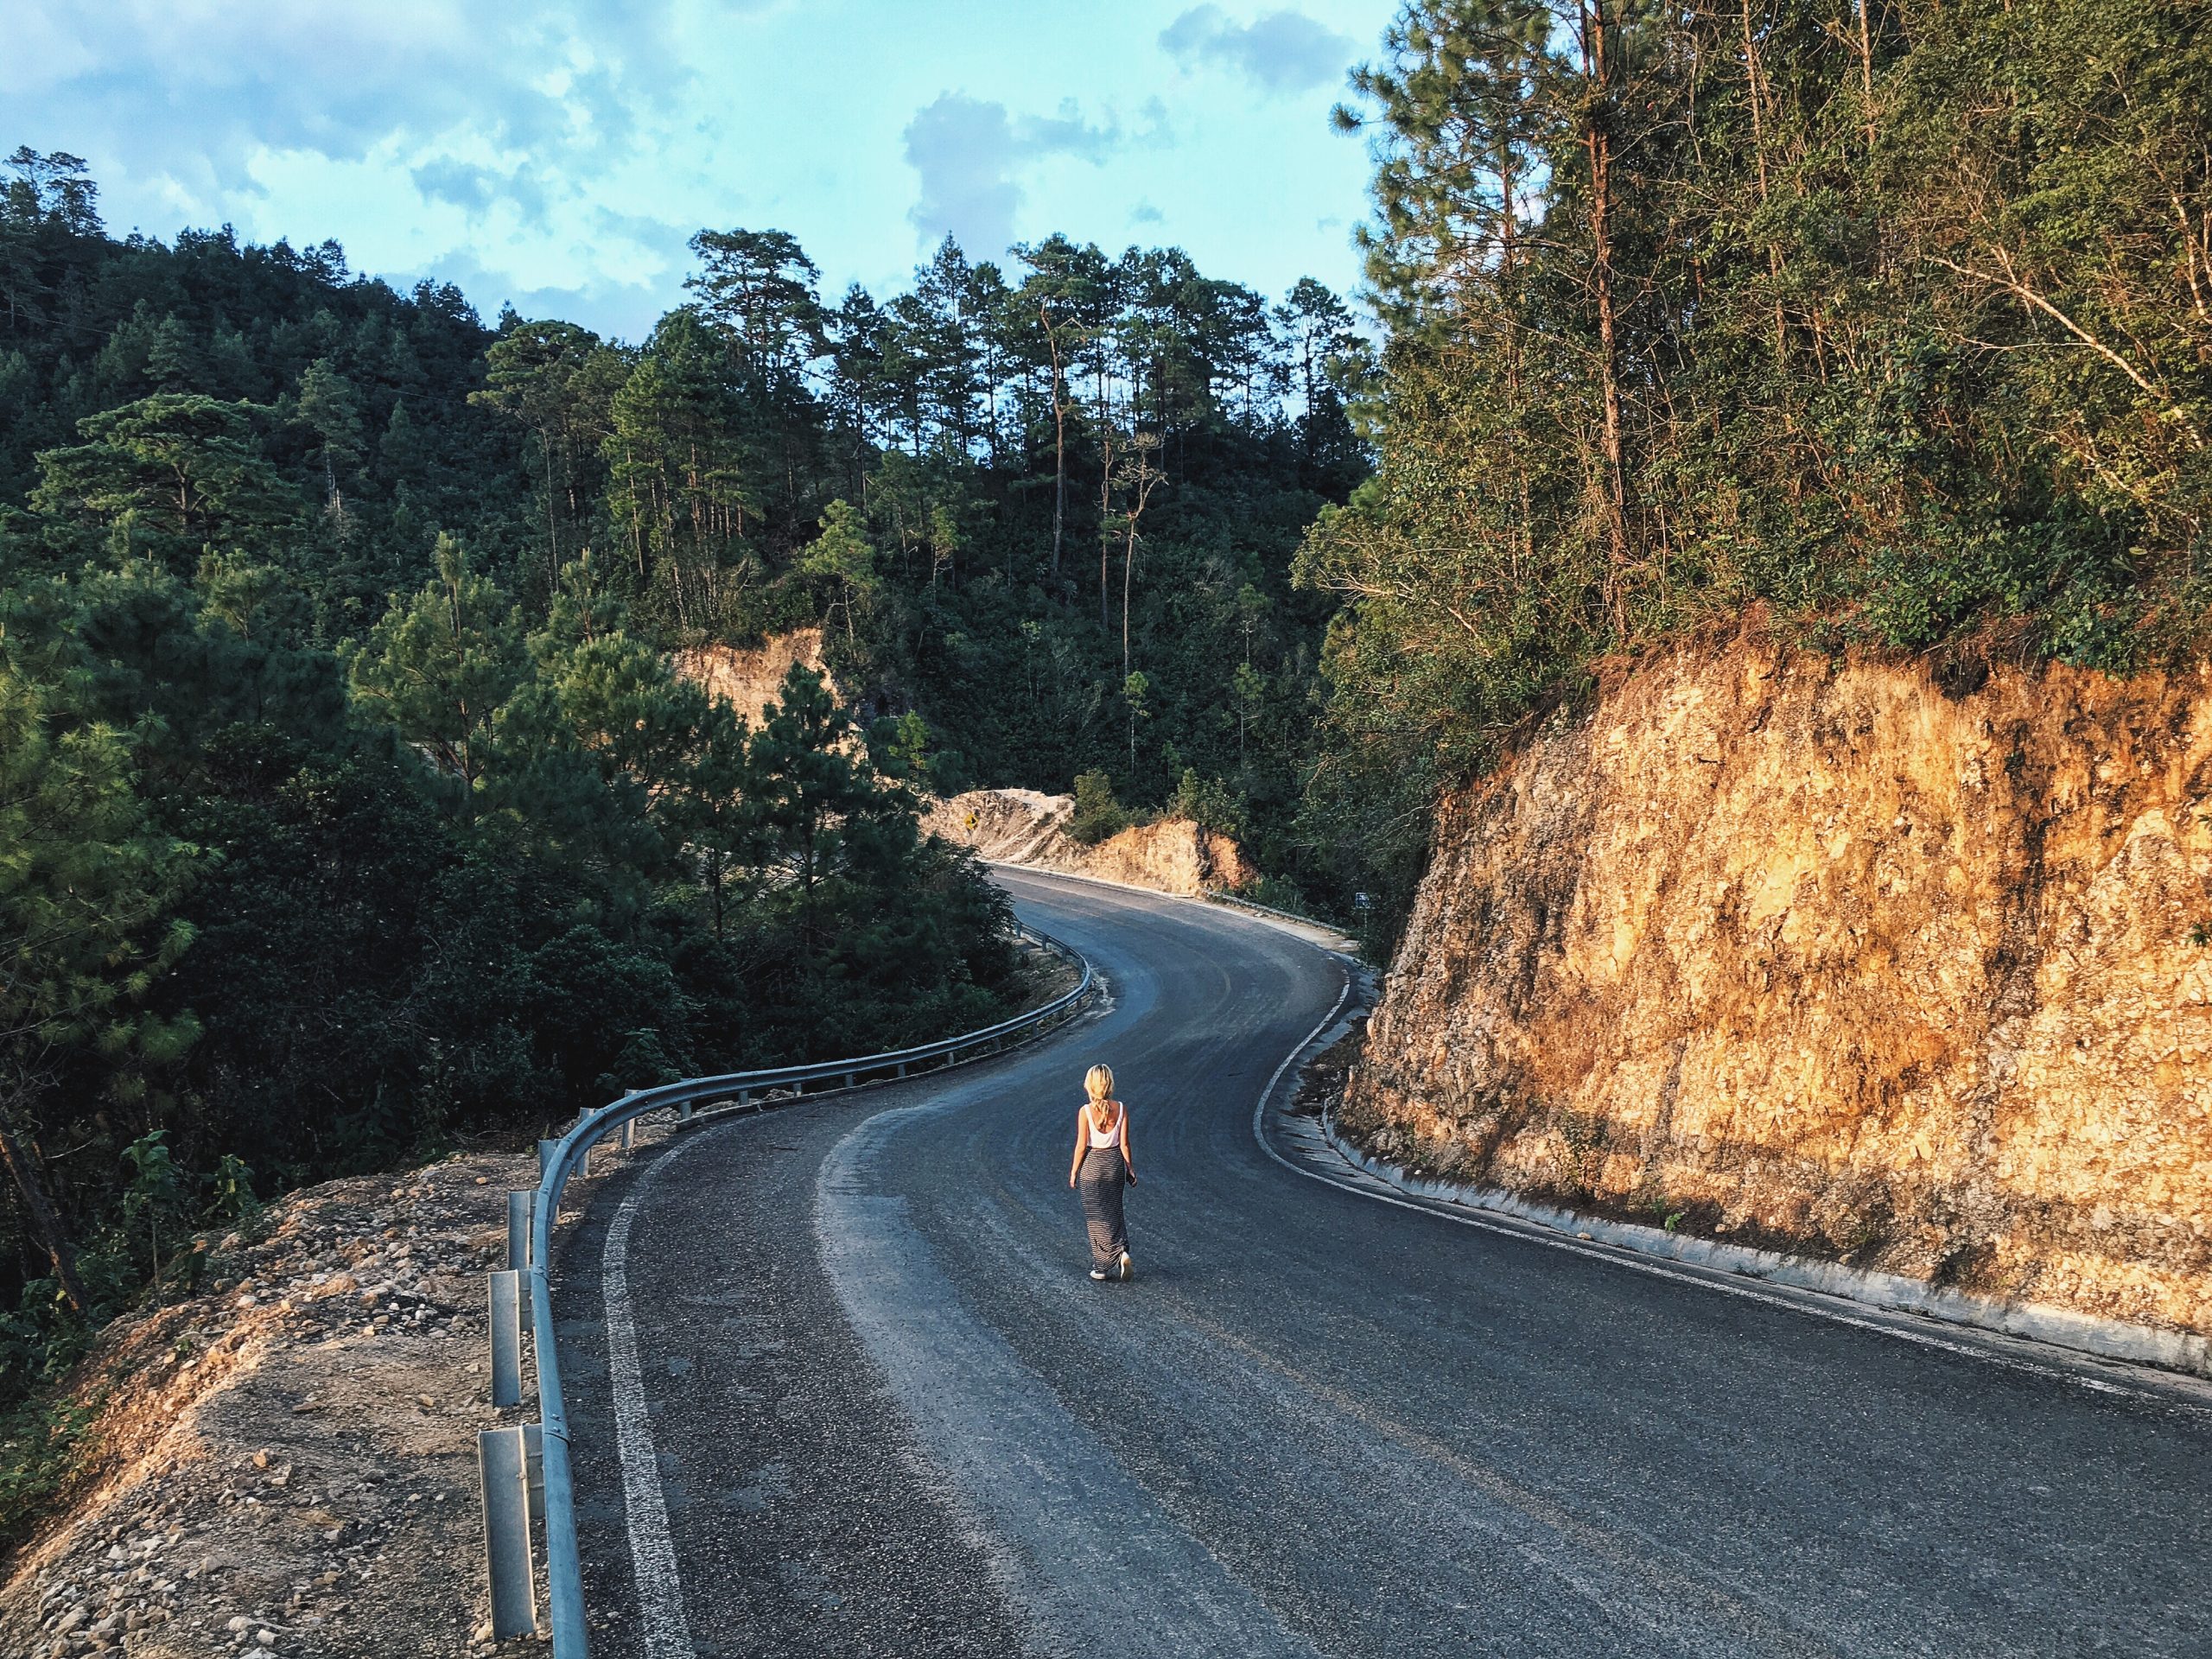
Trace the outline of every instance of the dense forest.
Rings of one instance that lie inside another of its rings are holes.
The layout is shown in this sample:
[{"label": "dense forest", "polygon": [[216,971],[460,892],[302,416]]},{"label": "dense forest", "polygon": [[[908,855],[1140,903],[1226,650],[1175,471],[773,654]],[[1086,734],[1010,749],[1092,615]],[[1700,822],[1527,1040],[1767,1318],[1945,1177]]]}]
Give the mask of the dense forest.
[{"label": "dense forest", "polygon": [[1411,0],[1338,117],[1371,142],[1376,165],[1367,272],[1388,340],[1366,412],[1381,465],[1348,508],[1325,515],[1301,556],[1304,579],[1348,598],[1328,645],[1329,707],[1307,803],[1397,911],[1420,870],[1434,789],[1484,766],[1530,715],[1575,694],[1592,663],[1754,613],[1786,639],[1929,653],[1946,685],[1969,690],[1992,652],[2121,671],[2203,658],[2212,585],[2212,9],[2202,0]]},{"label": "dense forest", "polygon": [[[702,232],[688,299],[635,346],[507,313],[488,328],[450,286],[401,292],[352,271],[338,247],[243,246],[227,229],[159,241],[107,235],[84,163],[21,149],[0,211],[0,935],[7,951],[0,1144],[8,1166],[0,1404],[57,1370],[104,1315],[200,1270],[191,1236],[304,1179],[385,1166],[486,1131],[529,1132],[623,1089],[678,1076],[884,1047],[997,1019],[1022,992],[1000,900],[963,857],[917,836],[918,796],[974,781],[1084,788],[1094,830],[1134,811],[1180,810],[1246,833],[1295,880],[1297,777],[1313,739],[1325,595],[1292,592],[1288,568],[1305,527],[1364,474],[1337,383],[1362,347],[1343,302],[1310,282],[1275,306],[1166,251],[1109,255],[1058,238],[1016,252],[1014,275],[945,245],[899,296],[823,301],[804,251],[779,232]],[[776,713],[753,728],[670,669],[681,648],[741,645],[804,624],[823,629],[832,682],[795,670]]]}]

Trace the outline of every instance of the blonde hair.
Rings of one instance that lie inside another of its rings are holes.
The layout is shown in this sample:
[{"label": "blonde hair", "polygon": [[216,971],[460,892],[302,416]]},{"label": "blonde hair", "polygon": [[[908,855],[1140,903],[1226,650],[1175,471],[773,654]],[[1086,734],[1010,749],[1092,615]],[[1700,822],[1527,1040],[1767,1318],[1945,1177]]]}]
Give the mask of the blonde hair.
[{"label": "blonde hair", "polygon": [[1092,1102],[1102,1102],[1110,1097],[1114,1086],[1114,1075],[1110,1067],[1103,1064],[1091,1065],[1085,1076],[1084,1085],[1089,1096]]}]

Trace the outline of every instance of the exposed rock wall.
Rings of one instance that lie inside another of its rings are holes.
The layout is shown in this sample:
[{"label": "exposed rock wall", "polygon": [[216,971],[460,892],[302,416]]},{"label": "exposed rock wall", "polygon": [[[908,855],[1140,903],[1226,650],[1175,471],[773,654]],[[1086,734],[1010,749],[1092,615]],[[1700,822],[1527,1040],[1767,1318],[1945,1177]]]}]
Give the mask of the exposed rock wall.
[{"label": "exposed rock wall", "polygon": [[766,639],[760,646],[745,648],[714,645],[677,652],[672,662],[678,676],[699,683],[709,694],[729,702],[755,728],[761,724],[766,706],[779,698],[784,680],[793,664],[802,664],[828,677],[822,654],[822,634],[819,627],[807,627]]},{"label": "exposed rock wall", "polygon": [[1065,834],[1073,799],[1027,790],[976,790],[932,804],[922,827],[995,861],[1098,877],[1171,893],[1191,894],[1209,888],[1242,889],[1255,879],[1235,840],[1178,818],[1129,828],[1094,846],[1077,842]]},{"label": "exposed rock wall", "polygon": [[1650,661],[1601,692],[1592,709],[1552,719],[1499,773],[1446,804],[1433,860],[1342,1110],[1344,1127],[1382,1154],[1477,1183],[2099,1315],[2212,1335],[2212,672],[2120,681],[2065,669],[1950,675],[1737,645]]}]

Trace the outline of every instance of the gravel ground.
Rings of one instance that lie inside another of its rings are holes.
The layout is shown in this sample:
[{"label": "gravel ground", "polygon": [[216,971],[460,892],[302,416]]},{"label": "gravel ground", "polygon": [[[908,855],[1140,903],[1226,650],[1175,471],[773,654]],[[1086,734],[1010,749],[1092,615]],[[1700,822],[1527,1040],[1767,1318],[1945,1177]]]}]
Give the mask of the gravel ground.
[{"label": "gravel ground", "polygon": [[0,1654],[40,1659],[111,1651],[142,1659],[203,1659],[219,1651],[399,1659],[490,1654],[474,1440],[477,1430],[535,1417],[535,1405],[496,1411],[488,1402],[485,1272],[504,1265],[505,1191],[536,1183],[531,1157],[474,1154],[393,1178],[337,1181],[294,1193],[213,1252],[204,1295],[118,1324],[79,1370],[75,1392],[97,1408],[86,1463],[56,1521],[0,1566]]}]

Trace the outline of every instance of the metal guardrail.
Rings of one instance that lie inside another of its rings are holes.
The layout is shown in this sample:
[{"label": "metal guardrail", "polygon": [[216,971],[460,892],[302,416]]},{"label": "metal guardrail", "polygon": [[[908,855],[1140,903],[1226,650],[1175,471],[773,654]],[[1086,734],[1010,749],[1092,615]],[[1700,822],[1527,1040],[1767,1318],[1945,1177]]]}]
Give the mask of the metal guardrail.
[{"label": "metal guardrail", "polygon": [[1225,887],[1201,887],[1201,893],[1207,900],[1337,934],[1340,938],[1351,938],[1348,930],[1338,924],[1319,918],[1260,903]]},{"label": "metal guardrail", "polygon": [[537,1388],[540,1422],[479,1433],[479,1459],[495,1641],[539,1631],[532,1533],[543,1535],[554,1659],[588,1659],[588,1637],[575,1529],[568,1424],[559,1371],[547,1263],[563,1192],[599,1141],[619,1129],[627,1147],[636,1122],[651,1112],[674,1109],[681,1124],[696,1120],[702,1107],[763,1109],[777,1090],[785,1100],[829,1093],[987,1057],[1074,1017],[1097,988],[1090,963],[1066,944],[1019,925],[1017,936],[1050,950],[1082,969],[1078,985],[1052,1001],[994,1026],[906,1050],[772,1070],[696,1078],[638,1091],[582,1116],[564,1136],[538,1141],[541,1181],[535,1191],[510,1193],[507,1272],[488,1274],[492,1345],[491,1391],[495,1406],[519,1401],[521,1334],[531,1333]]}]

